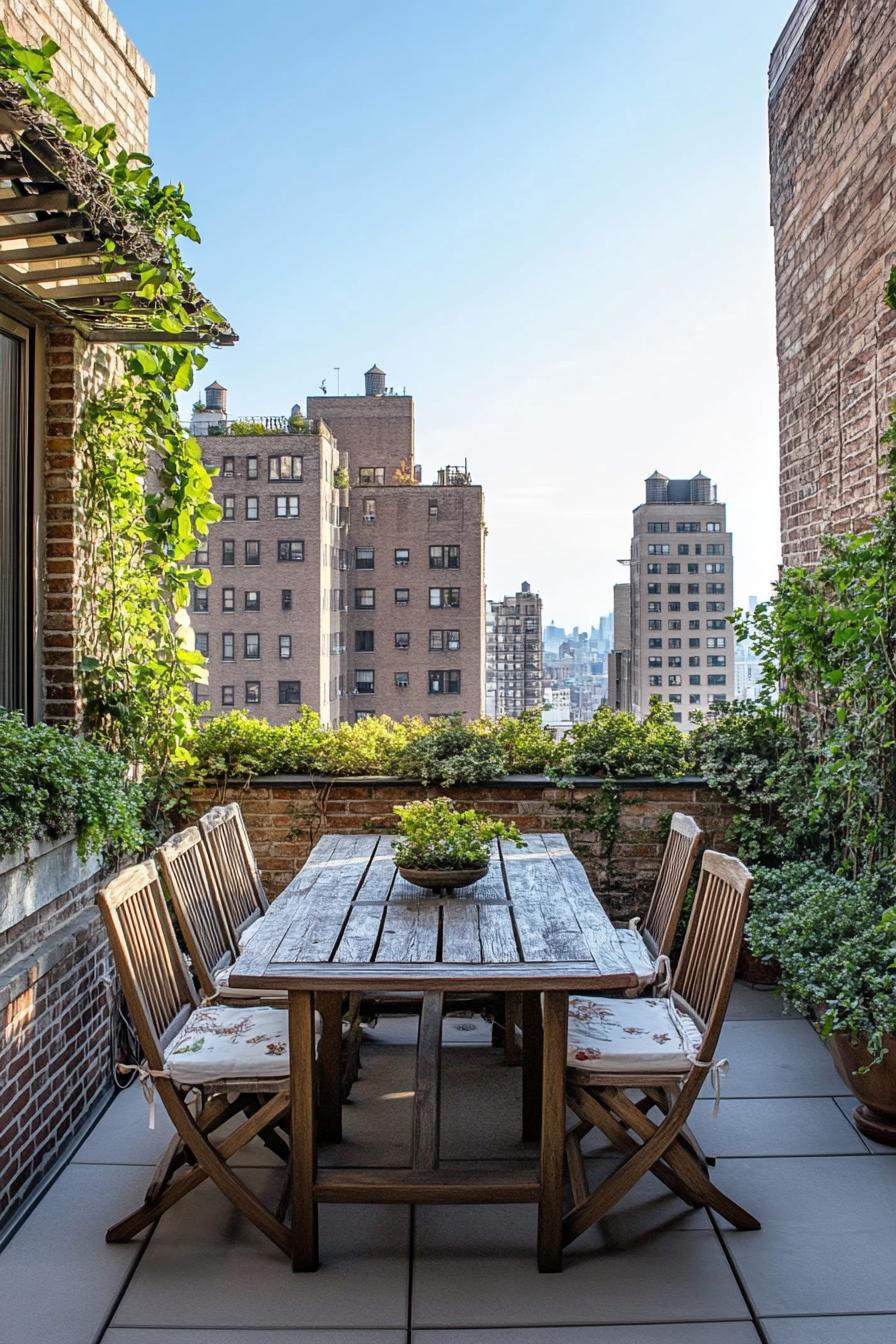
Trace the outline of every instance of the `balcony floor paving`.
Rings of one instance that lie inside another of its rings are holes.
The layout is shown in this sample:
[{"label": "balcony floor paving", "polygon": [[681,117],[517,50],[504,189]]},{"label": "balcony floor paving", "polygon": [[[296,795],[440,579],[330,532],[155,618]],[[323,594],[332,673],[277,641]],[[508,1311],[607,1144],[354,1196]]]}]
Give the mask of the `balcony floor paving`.
[{"label": "balcony floor paving", "polygon": [[[138,1201],[172,1130],[159,1107],[156,1130],[147,1129],[145,1102],[136,1086],[117,1097],[0,1255],[0,1344],[439,1344],[801,1344],[883,1344],[896,1338],[896,1219],[896,1152],[865,1141],[852,1124],[852,1107],[827,1051],[807,1022],[785,1014],[776,995],[737,984],[721,1043],[730,1064],[720,1116],[713,1121],[709,1099],[695,1107],[693,1128],[708,1151],[718,1155],[718,1183],[763,1220],[761,1232],[738,1233],[704,1210],[690,1210],[651,1177],[641,1182],[604,1221],[569,1248],[562,1276],[538,1275],[534,1262],[535,1209],[525,1206],[323,1206],[321,1213],[322,1268],[316,1275],[293,1276],[283,1257],[206,1182],[141,1239],[127,1246],[106,1246],[105,1226]],[[506,1068],[479,1019],[458,1017],[445,1022],[443,1159],[446,1166],[508,1156],[530,1161],[536,1151],[519,1140],[520,1070]],[[367,1034],[361,1076],[345,1109],[345,1141],[321,1152],[322,1165],[405,1165],[410,1136],[415,1018],[385,1018]],[[284,1172],[278,1160],[257,1142],[238,1155],[248,1182],[273,1203]],[[589,1165],[596,1176],[610,1161],[600,1142],[592,1142]]]}]

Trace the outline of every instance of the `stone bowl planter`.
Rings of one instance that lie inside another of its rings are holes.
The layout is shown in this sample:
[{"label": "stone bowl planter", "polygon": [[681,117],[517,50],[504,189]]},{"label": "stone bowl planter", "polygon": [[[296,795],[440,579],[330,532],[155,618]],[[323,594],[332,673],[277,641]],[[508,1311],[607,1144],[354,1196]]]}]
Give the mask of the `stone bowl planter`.
[{"label": "stone bowl planter", "polygon": [[836,1033],[829,1038],[829,1045],[839,1074],[859,1102],[853,1114],[855,1124],[861,1133],[882,1144],[896,1146],[896,1037],[889,1035],[883,1039],[888,1052],[880,1064],[872,1065],[866,1073],[857,1073],[858,1069],[866,1066],[870,1063],[867,1049],[863,1041],[854,1041],[845,1033]]},{"label": "stone bowl planter", "polygon": [[444,893],[471,885],[487,875],[489,866],[472,869],[448,870],[411,868],[398,865],[398,871],[403,878],[413,885],[430,889],[436,892]]}]

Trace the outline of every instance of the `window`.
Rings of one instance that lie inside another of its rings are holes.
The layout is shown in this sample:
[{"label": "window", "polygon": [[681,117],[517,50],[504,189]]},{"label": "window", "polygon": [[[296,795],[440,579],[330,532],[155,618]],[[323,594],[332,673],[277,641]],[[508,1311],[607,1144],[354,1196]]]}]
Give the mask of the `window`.
[{"label": "window", "polygon": [[460,563],[460,549],[458,545],[438,545],[429,547],[429,565],[430,569],[449,568],[458,568]]},{"label": "window", "polygon": [[231,567],[235,565],[235,542],[232,540],[224,540],[222,543],[222,566]]},{"label": "window", "polygon": [[260,658],[260,635],[257,633],[244,633],[244,658],[249,659],[256,659]]},{"label": "window", "polygon": [[648,630],[662,630],[662,621],[657,619],[648,620]]},{"label": "window", "polygon": [[296,455],[279,455],[268,458],[268,479],[272,481],[301,481],[303,477],[303,457]]},{"label": "window", "polygon": [[669,702],[673,704],[680,704],[682,699],[681,693],[675,692],[668,695]]},{"label": "window", "polygon": [[670,529],[670,525],[669,522],[655,522],[648,522],[647,527],[648,533],[668,533]]},{"label": "window", "polygon": [[649,685],[653,687],[658,687],[662,686],[662,676],[654,674],[649,676],[648,681]]},{"label": "window", "polygon": [[646,571],[648,575],[659,574],[662,572],[662,566],[657,562],[651,562],[646,565]]},{"label": "window", "polygon": [[256,680],[250,681],[245,681],[245,703],[248,705],[256,705],[261,703],[261,686],[260,682]]},{"label": "window", "polygon": [[223,478],[233,478],[235,474],[235,468],[234,466],[235,460],[233,456],[224,456],[222,459],[222,470],[221,474]]},{"label": "window", "polygon": [[681,685],[681,675],[677,673],[673,673],[668,676],[668,682],[669,686],[677,686]]},{"label": "window", "polygon": [[663,641],[662,638],[648,638],[648,647],[654,649],[661,649],[663,645]]},{"label": "window", "polygon": [[275,497],[275,516],[278,518],[298,518],[300,515],[299,495],[279,495]]},{"label": "window", "polygon": [[708,674],[707,681],[708,685],[713,686],[724,686],[726,678],[724,674],[713,673]]},{"label": "window", "polygon": [[301,685],[300,681],[294,680],[278,681],[278,704],[301,704]]},{"label": "window", "polygon": [[689,704],[699,704],[701,700],[700,692],[696,693],[689,693]]},{"label": "window", "polygon": [[662,656],[653,655],[648,657],[648,667],[657,668],[662,667]]},{"label": "window", "polygon": [[678,543],[677,548],[677,552],[679,556],[687,556],[690,552],[690,546],[686,543]]},{"label": "window", "polygon": [[681,586],[680,583],[672,583],[667,585],[667,592],[670,594],[680,594],[681,590]]},{"label": "window", "polygon": [[722,654],[711,654],[706,657],[707,665],[713,667],[725,667],[727,660],[726,655]]},{"label": "window", "polygon": [[222,515],[224,520],[235,520],[235,497],[232,495],[224,495],[222,501]]},{"label": "window", "polygon": [[648,554],[651,555],[668,555],[670,551],[669,543],[650,543],[647,548]]},{"label": "window", "polygon": [[408,649],[410,645],[410,632],[404,631],[394,633],[394,646],[399,649]]},{"label": "window", "polygon": [[701,531],[701,526],[699,522],[692,521],[688,522],[676,522],[676,531],[679,533],[692,533]]},{"label": "window", "polygon": [[657,613],[662,611],[662,603],[658,601],[652,601],[647,603],[647,609],[649,613]]},{"label": "window", "polygon": [[248,566],[258,566],[260,563],[260,540],[245,540],[245,564]]},{"label": "window", "polygon": [[706,590],[707,594],[723,595],[725,590],[724,583],[718,582],[708,582],[706,585]]},{"label": "window", "polygon": [[245,500],[245,514],[246,520],[253,521],[257,521],[259,517],[259,498],[256,496],[247,496]]},{"label": "window", "polygon": [[718,649],[724,649],[726,646],[726,641],[724,637],[715,636],[707,638],[706,643],[707,648]]},{"label": "window", "polygon": [[679,601],[670,601],[668,604],[668,611],[673,612],[677,612],[681,610],[681,605]]},{"label": "window", "polygon": [[661,594],[661,584],[658,582],[651,582],[647,584],[647,590],[648,594]]},{"label": "window", "polygon": [[369,629],[355,630],[355,651],[365,651],[370,652],[374,650],[374,631]]},{"label": "window", "polygon": [[366,669],[364,670],[356,670],[354,676],[354,688],[356,694],[374,694],[375,675],[373,669]]},{"label": "window", "polygon": [[363,499],[363,522],[366,524],[371,524],[375,522],[376,518],[376,500],[371,497]]},{"label": "window", "polygon": [[681,668],[682,664],[682,659],[680,655],[672,655],[667,658],[667,666],[671,668]]},{"label": "window", "polygon": [[680,649],[682,645],[681,638],[677,637],[669,638],[667,646],[670,649]]},{"label": "window", "polygon": [[688,583],[687,588],[687,592],[690,594],[699,594],[700,590],[700,586],[699,583]]},{"label": "window", "polygon": [[714,703],[725,702],[727,698],[725,694],[720,694],[714,693],[710,695],[710,701]]},{"label": "window", "polygon": [[437,519],[439,514],[438,500],[430,498],[428,508],[429,517]]},{"label": "window", "polygon": [[385,471],[384,467],[359,467],[358,472],[358,484],[362,486],[380,486],[384,485]]},{"label": "window", "polygon": [[277,556],[278,562],[299,562],[304,560],[304,540],[279,540],[277,544]]},{"label": "window", "polygon": [[198,544],[192,555],[192,561],[197,566],[207,566],[209,563],[209,543],[207,539]]},{"label": "window", "polygon": [[691,655],[688,659],[688,666],[694,668],[699,668],[701,665],[701,660],[699,655]]},{"label": "window", "polygon": [[687,604],[688,611],[693,612],[699,612],[700,608],[700,604],[699,601],[689,601]]},{"label": "window", "polygon": [[668,562],[666,569],[667,575],[678,575],[681,571],[680,563],[676,562]]},{"label": "window", "polygon": [[717,533],[721,531],[721,522],[707,522],[705,529],[708,532]]},{"label": "window", "polygon": [[706,562],[704,566],[705,572],[708,574],[720,574],[725,573],[725,566],[724,562]]},{"label": "window", "polygon": [[375,554],[373,546],[355,547],[355,569],[374,569]]},{"label": "window", "polygon": [[429,694],[459,694],[461,687],[461,674],[459,670],[431,670],[428,675],[429,679]]},{"label": "window", "polygon": [[699,619],[692,619],[688,621],[688,626],[689,630],[700,630],[700,623]]},{"label": "window", "polygon": [[375,589],[371,588],[356,588],[354,591],[354,601],[355,609],[373,609],[375,606]]},{"label": "window", "polygon": [[209,636],[207,632],[197,632],[195,635],[195,645],[196,651],[207,657],[209,653]]},{"label": "window", "polygon": [[406,567],[409,563],[409,548],[396,548],[394,552],[394,563],[398,566]]},{"label": "window", "polygon": [[718,543],[712,543],[706,545],[706,555],[724,556],[725,552],[724,544]]},{"label": "window", "polygon": [[225,685],[221,687],[222,706],[229,707],[233,706],[235,702],[234,697],[234,685]]},{"label": "window", "polygon": [[222,633],[222,660],[227,661],[232,661],[235,657],[235,635],[232,633]]},{"label": "window", "polygon": [[702,544],[695,544],[694,551],[695,555],[701,555],[703,550]]},{"label": "window", "polygon": [[254,480],[258,479],[258,457],[255,455],[249,455],[246,459],[246,478],[250,480]]},{"label": "window", "polygon": [[280,659],[290,659],[292,656],[292,636],[287,634],[281,634],[279,637],[279,655]]},{"label": "window", "polygon": [[677,619],[670,619],[668,622],[668,629],[671,630],[676,630],[676,631],[681,629],[681,620],[676,618]]},{"label": "window", "polygon": [[406,606],[409,604],[409,589],[405,588],[396,588],[394,591],[394,597],[395,605]]},{"label": "window", "polygon": [[699,573],[699,564],[695,563],[689,563],[687,566],[687,573],[690,575],[695,575]]},{"label": "window", "polygon": [[[706,622],[707,629],[714,630],[719,630],[726,629],[728,623],[723,619],[711,619]],[[707,609],[710,610],[710,604],[707,604]],[[714,607],[717,604],[713,604]]]},{"label": "window", "polygon": [[260,611],[260,590],[244,590],[244,609],[247,611]]},{"label": "window", "polygon": [[207,587],[198,587],[194,586],[192,594],[193,599],[192,606],[193,611],[197,613],[207,613],[209,609],[209,592]]},{"label": "window", "polygon": [[691,637],[688,641],[688,647],[692,649],[699,649],[701,645],[699,637],[695,638]]},{"label": "window", "polygon": [[460,588],[429,588],[429,607],[434,608],[457,608],[460,604]]},{"label": "window", "polygon": [[680,711],[673,711],[672,716],[673,722],[681,722],[682,718],[682,715]]},{"label": "window", "polygon": [[395,687],[401,689],[409,687],[409,676],[408,672],[396,672],[394,675],[394,679]]},{"label": "window", "polygon": [[694,686],[699,686],[701,683],[701,678],[699,674],[691,674],[688,679],[689,685]]},{"label": "window", "polygon": [[235,609],[235,589],[232,587],[226,587],[222,589],[222,611],[227,612],[233,612]]}]

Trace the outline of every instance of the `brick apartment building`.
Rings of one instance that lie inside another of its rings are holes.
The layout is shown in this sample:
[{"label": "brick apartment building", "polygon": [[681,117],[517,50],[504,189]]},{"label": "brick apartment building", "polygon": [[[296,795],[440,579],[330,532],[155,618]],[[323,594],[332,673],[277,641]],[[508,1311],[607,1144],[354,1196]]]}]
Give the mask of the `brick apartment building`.
[{"label": "brick apartment building", "polygon": [[726,529],[726,505],[717,501],[715,486],[702,472],[688,480],[672,480],[656,471],[647,479],[645,502],[634,509],[630,562],[631,640],[631,710],[639,719],[647,713],[652,695],[671,703],[675,720],[686,726],[693,712],[734,697],[734,635],[725,617],[733,610],[732,535]]},{"label": "brick apartment building", "polygon": [[540,708],[544,702],[542,623],[542,598],[524,581],[517,593],[489,603],[486,620],[486,712],[493,718],[504,716],[518,717],[527,709]]},{"label": "brick apartment building", "polygon": [[882,0],[799,0],[772,53],[769,74],[771,209],[775,248],[780,412],[780,490],[783,555],[785,565],[811,563],[817,556],[819,538],[827,532],[860,529],[876,511],[888,479],[880,440],[896,390],[896,313],[883,305],[884,284],[896,259],[896,217],[892,208],[896,176],[896,102],[892,95],[896,53],[893,38],[893,7]]},{"label": "brick apartment building", "polygon": [[[422,485],[415,459],[413,398],[387,391],[383,372],[374,366],[365,376],[365,395],[308,397],[304,432],[233,437],[228,430],[223,388],[206,389],[212,412],[194,418],[207,462],[221,470],[214,489],[226,517],[211,529],[207,558],[214,579],[210,589],[194,591],[192,618],[199,647],[208,653],[211,713],[237,706],[279,724],[293,718],[299,703],[309,704],[330,725],[374,714],[431,716],[457,711],[474,718],[482,712],[484,664],[483,496],[465,469],[443,468],[434,485]],[[349,485],[336,484],[340,467]]]}]

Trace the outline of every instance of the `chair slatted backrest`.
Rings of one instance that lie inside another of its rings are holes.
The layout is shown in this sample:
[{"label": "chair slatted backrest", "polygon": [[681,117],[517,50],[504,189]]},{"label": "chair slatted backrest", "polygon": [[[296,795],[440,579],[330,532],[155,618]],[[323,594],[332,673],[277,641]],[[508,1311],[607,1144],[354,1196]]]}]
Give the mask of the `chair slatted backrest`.
[{"label": "chair slatted backrest", "polygon": [[703,832],[693,817],[675,811],[672,816],[669,833],[652,897],[640,931],[654,956],[662,954],[668,956],[671,950]]},{"label": "chair slatted backrest", "polygon": [[156,850],[156,859],[193,967],[204,995],[210,996],[217,992],[213,973],[222,966],[227,966],[239,953],[221,907],[221,899],[214,871],[209,861],[199,828],[194,826],[172,836]]},{"label": "chair slatted backrest", "polygon": [[130,1014],[142,1049],[151,1068],[162,1069],[165,1049],[198,1004],[198,999],[179,946],[154,863],[148,862],[126,868],[98,893],[97,901],[109,935],[114,959]]},{"label": "chair slatted backrest", "polygon": [[697,889],[672,987],[673,994],[680,996],[704,1022],[705,1030],[702,1053],[704,1058],[714,1050],[730,994],[741,943],[753,878],[749,871],[738,858],[707,850],[703,857]]},{"label": "chair slatted backrest", "polygon": [[240,931],[269,907],[239,805],[232,803],[210,809],[200,820],[199,825],[209,858],[217,880],[223,911],[229,925],[231,936],[236,939]]}]

